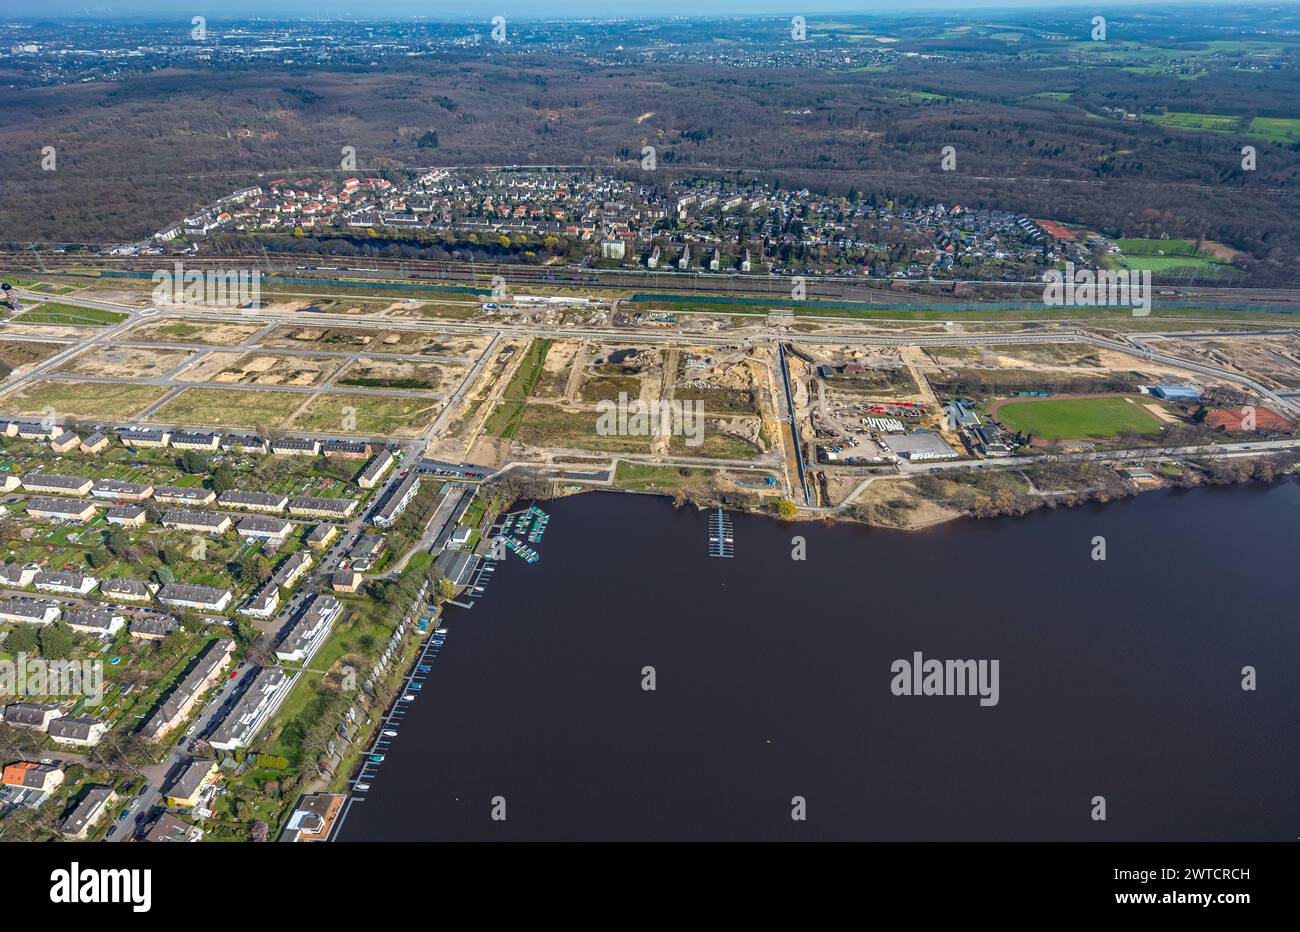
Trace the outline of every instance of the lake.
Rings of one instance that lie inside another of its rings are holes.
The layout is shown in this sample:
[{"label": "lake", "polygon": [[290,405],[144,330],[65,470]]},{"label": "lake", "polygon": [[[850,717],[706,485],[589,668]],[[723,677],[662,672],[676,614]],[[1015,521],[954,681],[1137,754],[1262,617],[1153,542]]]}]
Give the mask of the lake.
[{"label": "lake", "polygon": [[[1300,484],[1154,492],[1107,505],[1037,512],[1023,518],[954,522],[914,534],[844,525],[784,524],[756,516],[734,515],[736,557],[707,557],[707,514],[646,496],[593,492],[542,505],[553,516],[533,566],[509,556],[474,609],[447,608],[445,645],[364,800],[351,807],[340,840],[1294,840],[1300,827],[1297,735],[1300,731],[1300,640],[1294,591]],[[998,661],[998,702],[984,706],[976,695],[894,695],[892,665],[919,652],[925,659]],[[1242,689],[1245,666],[1256,668],[1257,690]],[[795,535],[805,538],[806,560],[791,559]],[[792,819],[793,798],[803,797],[806,820]],[[505,820],[493,820],[493,798],[504,798]],[[1097,796],[1105,798],[1106,820],[1092,818]],[[1105,539],[1105,560],[1093,560],[1097,536]],[[643,689],[645,667],[654,667],[654,690]]]}]

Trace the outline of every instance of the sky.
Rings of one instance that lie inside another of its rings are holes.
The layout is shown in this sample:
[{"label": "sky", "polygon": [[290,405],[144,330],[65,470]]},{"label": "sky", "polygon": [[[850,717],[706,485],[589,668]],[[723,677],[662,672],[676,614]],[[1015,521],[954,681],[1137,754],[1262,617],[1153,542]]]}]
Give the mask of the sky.
[{"label": "sky", "polygon": [[[352,0],[111,0],[0,0],[0,16],[27,19],[39,17],[96,17],[111,18],[140,16],[189,18],[201,14],[214,24],[223,19],[255,17],[379,19],[405,19],[416,17],[444,20],[504,15],[508,18],[555,19],[585,16],[640,18],[644,17],[837,12],[869,14],[919,10],[963,10],[1049,7],[1066,8],[1167,4],[1178,0],[890,0],[886,3],[853,0],[655,0],[651,3],[611,4],[606,0],[459,0],[456,4],[431,0],[374,0],[360,5]],[[1244,5],[1253,0],[1218,0],[1222,4]]]}]

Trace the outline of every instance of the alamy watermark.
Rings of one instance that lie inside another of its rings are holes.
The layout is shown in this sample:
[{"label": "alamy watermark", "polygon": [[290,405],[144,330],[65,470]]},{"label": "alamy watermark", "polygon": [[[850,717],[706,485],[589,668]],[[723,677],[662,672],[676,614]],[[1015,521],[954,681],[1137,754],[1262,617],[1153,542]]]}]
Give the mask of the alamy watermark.
[{"label": "alamy watermark", "polygon": [[261,271],[257,269],[212,269],[206,270],[186,269],[181,261],[176,261],[173,270],[157,269],[151,276],[154,285],[152,300],[154,304],[191,305],[214,307],[247,306],[260,304]]},{"label": "alamy watermark", "polygon": [[890,669],[894,676],[891,682],[891,692],[896,696],[979,696],[979,704],[984,707],[996,706],[999,701],[999,660],[952,660],[924,659],[921,651],[916,651],[911,659],[898,659],[892,663]]},{"label": "alamy watermark", "polygon": [[1076,269],[1074,263],[1066,261],[1065,271],[1054,269],[1043,273],[1042,280],[1045,284],[1043,302],[1048,307],[1090,307],[1109,306],[1132,307],[1134,316],[1148,316],[1152,307],[1151,270],[1136,270]]},{"label": "alamy watermark", "polygon": [[38,657],[30,657],[20,651],[11,659],[0,659],[0,697],[16,698],[25,696],[48,697],[60,696],[85,698],[96,704],[102,701],[104,693],[103,663],[98,660],[49,660]]},{"label": "alamy watermark", "polygon": [[596,431],[599,436],[658,436],[673,435],[685,437],[685,446],[699,447],[704,441],[704,405],[702,400],[687,401],[675,400],[670,401],[631,399],[622,391],[616,401],[606,399],[597,402],[596,408],[598,413]]}]

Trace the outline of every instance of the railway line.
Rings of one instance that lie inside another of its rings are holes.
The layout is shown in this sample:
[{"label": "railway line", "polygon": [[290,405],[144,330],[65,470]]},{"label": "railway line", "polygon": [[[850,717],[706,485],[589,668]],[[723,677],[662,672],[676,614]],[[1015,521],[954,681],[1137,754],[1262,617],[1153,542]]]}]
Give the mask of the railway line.
[{"label": "railway line", "polygon": [[[697,293],[703,296],[745,296],[792,304],[791,276],[657,269],[598,269],[576,266],[527,266],[513,263],[379,257],[344,258],[320,253],[165,256],[114,256],[33,252],[16,244],[0,244],[0,261],[8,270],[32,274],[68,274],[89,270],[144,272],[172,268],[177,261],[195,268],[240,265],[261,270],[266,275],[357,282],[396,280],[401,282],[482,286],[485,294],[496,277],[508,284],[547,287],[577,286],[596,289]],[[1036,291],[1042,288],[1041,280],[991,281],[975,279],[875,279],[868,283],[844,277],[805,275],[807,298],[879,304],[900,309],[993,302],[1023,302],[1028,308],[1037,304]],[[1265,285],[1254,287],[1172,284],[1156,285],[1156,305],[1204,304],[1208,308],[1268,310],[1270,305],[1300,310],[1300,287]],[[897,285],[913,286],[924,291],[899,292]],[[955,294],[958,285],[969,293]]]}]

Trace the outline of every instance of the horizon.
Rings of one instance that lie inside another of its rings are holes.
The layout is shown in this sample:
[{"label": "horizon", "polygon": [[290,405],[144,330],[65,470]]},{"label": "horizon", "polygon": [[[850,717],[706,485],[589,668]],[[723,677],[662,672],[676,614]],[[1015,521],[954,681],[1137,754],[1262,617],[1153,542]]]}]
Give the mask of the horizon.
[{"label": "horizon", "polygon": [[690,0],[671,0],[658,4],[655,12],[638,15],[611,15],[592,0],[582,0],[561,13],[543,11],[549,4],[534,0],[472,0],[461,8],[475,11],[456,15],[424,12],[420,0],[384,0],[382,12],[371,11],[359,16],[344,10],[321,10],[321,5],[307,0],[279,0],[268,14],[266,4],[248,0],[225,1],[215,17],[190,0],[137,0],[121,6],[91,9],[81,0],[47,0],[41,13],[10,13],[0,9],[0,22],[42,22],[54,19],[89,21],[170,19],[204,15],[210,21],[388,22],[465,23],[500,14],[520,22],[700,20],[800,15],[814,17],[831,15],[870,18],[889,18],[911,14],[953,14],[1049,12],[1099,8],[1139,9],[1152,6],[1229,6],[1262,8],[1296,5],[1300,0],[1227,0],[1226,4],[1207,0],[1104,0],[1052,2],[1045,0],[899,0],[886,10],[861,9],[862,4],[853,0],[819,0],[817,9],[800,8],[785,0],[712,0],[704,5]]}]

